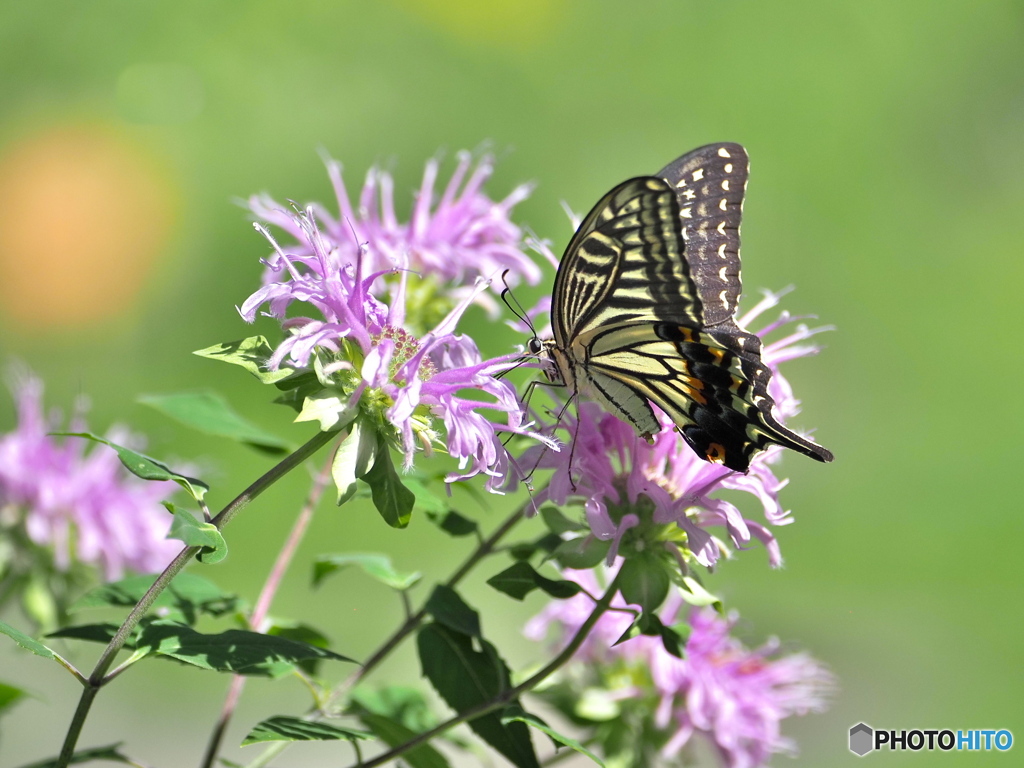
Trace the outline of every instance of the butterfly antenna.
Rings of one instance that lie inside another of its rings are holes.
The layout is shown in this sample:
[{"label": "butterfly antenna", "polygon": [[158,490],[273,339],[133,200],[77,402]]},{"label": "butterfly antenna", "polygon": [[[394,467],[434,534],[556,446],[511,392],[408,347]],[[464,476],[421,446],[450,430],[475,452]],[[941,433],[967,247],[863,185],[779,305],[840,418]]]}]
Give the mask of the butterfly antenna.
[{"label": "butterfly antenna", "polygon": [[529,318],[528,314],[521,304],[512,292],[512,290],[507,281],[507,276],[510,270],[507,269],[502,272],[501,278],[505,288],[499,293],[502,300],[514,315],[522,321],[529,329],[532,335],[536,338],[537,334],[534,326]]}]

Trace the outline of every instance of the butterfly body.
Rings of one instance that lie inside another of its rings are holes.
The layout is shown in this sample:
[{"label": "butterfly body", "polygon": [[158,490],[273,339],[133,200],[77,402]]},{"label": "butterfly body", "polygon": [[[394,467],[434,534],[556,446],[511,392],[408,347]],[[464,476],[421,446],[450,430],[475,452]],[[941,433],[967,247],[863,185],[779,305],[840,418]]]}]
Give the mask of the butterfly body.
[{"label": "butterfly body", "polygon": [[739,144],[714,144],[683,155],[654,176],[626,180],[604,196],[583,221],[568,246],[556,274],[552,300],[552,339],[535,348],[549,359],[548,378],[597,401],[648,440],[663,427],[651,404],[664,411],[699,457],[745,472],[753,454],[774,442],[827,462],[833,458],[827,450],[791,432],[775,420],[768,388],[771,372],[761,361],[761,339],[739,328],[734,319],[740,291],[739,226],[748,165],[746,152]]}]

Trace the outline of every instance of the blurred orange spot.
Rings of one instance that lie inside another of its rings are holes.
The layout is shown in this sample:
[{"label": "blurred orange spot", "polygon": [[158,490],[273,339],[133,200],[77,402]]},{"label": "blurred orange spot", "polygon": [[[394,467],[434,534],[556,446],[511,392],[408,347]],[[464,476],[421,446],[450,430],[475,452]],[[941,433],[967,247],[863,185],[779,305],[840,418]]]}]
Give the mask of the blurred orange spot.
[{"label": "blurred orange spot", "polygon": [[150,158],[114,135],[93,128],[62,128],[31,136],[7,148],[0,161],[0,308],[13,322],[37,329],[56,330],[113,318],[131,307],[161,250],[165,247],[172,218],[173,195],[170,186]]}]

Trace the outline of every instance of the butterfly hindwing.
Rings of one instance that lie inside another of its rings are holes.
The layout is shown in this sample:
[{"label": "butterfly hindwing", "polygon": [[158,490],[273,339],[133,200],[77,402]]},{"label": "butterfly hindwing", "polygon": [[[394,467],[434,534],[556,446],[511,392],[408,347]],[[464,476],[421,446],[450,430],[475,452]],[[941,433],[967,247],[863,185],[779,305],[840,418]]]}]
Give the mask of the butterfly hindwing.
[{"label": "butterfly hindwing", "polygon": [[737,143],[718,143],[699,148],[680,157],[659,171],[657,176],[666,180],[677,194],[687,264],[702,305],[702,322],[706,327],[732,322],[742,288],[740,273],[740,227],[744,197],[749,171],[749,160],[746,150]]}]

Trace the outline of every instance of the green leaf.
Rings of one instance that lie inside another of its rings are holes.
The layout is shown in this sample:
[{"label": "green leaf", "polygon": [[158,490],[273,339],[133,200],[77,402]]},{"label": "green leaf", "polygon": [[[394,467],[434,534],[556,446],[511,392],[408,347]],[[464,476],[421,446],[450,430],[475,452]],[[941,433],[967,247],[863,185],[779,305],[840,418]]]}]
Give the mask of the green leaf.
[{"label": "green leaf", "polygon": [[[305,643],[323,649],[329,648],[330,642],[326,635],[312,626],[299,622],[295,622],[282,619],[274,619],[270,626],[266,629],[266,634],[276,637],[280,637]],[[310,676],[316,677],[321,659],[308,659],[298,662],[298,666]]]},{"label": "green leaf", "polygon": [[545,733],[555,742],[569,747],[577,752],[584,755],[603,768],[604,764],[599,758],[576,740],[558,733],[538,717],[523,710],[521,706],[515,705],[506,708],[501,714],[501,723],[506,724],[513,722],[522,722]]},{"label": "green leaf", "polygon": [[540,515],[550,531],[556,534],[562,534],[588,530],[587,526],[577,521],[572,520],[568,517],[557,507],[550,505],[545,505],[540,510]]},{"label": "green leaf", "polygon": [[293,741],[364,740],[373,738],[373,734],[365,731],[319,722],[313,722],[294,717],[284,716],[275,716],[261,722],[254,727],[242,742],[242,746],[271,741]]},{"label": "green leaf", "polygon": [[415,495],[403,485],[391,459],[390,453],[385,443],[381,439],[374,463],[363,479],[370,485],[373,504],[389,526],[396,528],[408,527],[415,502]]},{"label": "green leaf", "polygon": [[273,349],[263,336],[255,336],[237,341],[218,344],[195,352],[193,354],[243,367],[264,383],[277,384],[296,374],[296,370],[285,366],[273,371],[269,370],[267,363],[273,353]]},{"label": "green leaf", "polygon": [[0,620],[0,633],[7,635],[20,646],[43,658],[53,659],[57,656],[53,651],[44,645],[25,634],[5,623]]},{"label": "green leaf", "polygon": [[187,426],[206,434],[223,437],[237,441],[271,454],[283,454],[291,449],[288,443],[240,416],[220,394],[208,390],[196,392],[155,395],[141,395],[137,401],[149,406]]},{"label": "green leaf", "polygon": [[368,712],[394,720],[415,733],[432,729],[439,722],[431,710],[423,693],[420,689],[405,685],[395,684],[372,689],[366,686],[358,686],[353,689],[349,697],[349,712],[358,715]]},{"label": "green leaf", "polygon": [[565,568],[580,570],[587,570],[595,567],[606,559],[611,544],[610,540],[603,541],[591,536],[587,536],[564,541],[551,553],[551,558]]},{"label": "green leaf", "polygon": [[[106,644],[115,636],[119,625],[111,623],[98,623],[94,624],[74,625],[61,628],[48,634],[46,637],[82,640]],[[131,646],[131,640],[126,644]]]},{"label": "green leaf", "polygon": [[683,649],[685,645],[685,640],[676,630],[665,625],[655,613],[642,613],[612,645],[615,646],[641,635],[660,637],[665,650],[672,655],[680,659],[684,658]]},{"label": "green leaf", "polygon": [[578,584],[568,580],[554,580],[546,578],[539,573],[528,563],[520,561],[516,563],[487,581],[490,586],[520,601],[533,590],[539,588],[553,597],[561,599],[569,598],[581,592],[583,588]]},{"label": "green leaf", "polygon": [[190,547],[201,547],[202,551],[198,554],[198,559],[205,564],[215,564],[223,561],[227,554],[227,545],[222,534],[216,526],[211,523],[198,520],[186,511],[180,510],[174,513],[174,518],[167,537],[180,540]]},{"label": "green leaf", "polygon": [[299,662],[309,659],[331,659],[349,662],[353,660],[339,654],[303,642],[241,630],[230,630],[217,634],[202,634],[185,625],[174,622],[155,621],[143,628],[134,646],[139,650],[169,657],[200,668],[222,672],[279,677],[290,672]]},{"label": "green leaf", "polygon": [[369,553],[347,553],[318,556],[314,563],[313,585],[318,586],[325,577],[337,571],[353,565],[360,567],[366,574],[392,588],[399,591],[407,590],[419,582],[422,576],[419,572],[404,573],[395,570],[388,555]]},{"label": "green leaf", "polygon": [[527,560],[531,558],[538,552],[551,553],[555,551],[563,542],[559,535],[548,532],[532,542],[523,542],[512,545],[508,547],[508,551],[513,558],[517,560]]},{"label": "green leaf", "polygon": [[682,580],[684,588],[681,595],[686,602],[695,606],[714,606],[718,611],[722,611],[722,602],[718,597],[709,592],[694,578],[690,576],[684,576]]},{"label": "green leaf", "polygon": [[[511,687],[508,669],[494,647],[487,641],[454,631],[434,621],[423,626],[417,636],[417,644],[422,670],[440,696],[457,712],[462,713],[493,700]],[[539,768],[527,727],[521,723],[503,724],[497,711],[467,721],[470,728],[486,742],[520,768]],[[480,650],[476,650],[474,643],[479,644]]]},{"label": "green leaf", "polygon": [[[395,720],[383,715],[365,712],[358,715],[359,720],[376,736],[391,747],[396,747],[409,741],[417,736],[417,732],[410,729]],[[449,763],[441,753],[427,743],[403,753],[401,760],[412,768],[449,768]]]},{"label": "green leaf", "polygon": [[[67,764],[72,765],[102,760],[136,766],[140,765],[117,750],[121,744],[120,742],[110,745],[82,750],[74,752]],[[57,757],[22,766],[22,768],[55,768],[60,763]]]},{"label": "green leaf", "polygon": [[9,708],[26,695],[25,691],[19,688],[0,682],[0,713]]},{"label": "green leaf", "polygon": [[[217,617],[241,610],[241,602],[237,596],[225,592],[205,578],[186,572],[176,575],[168,587],[158,596],[152,607],[156,609],[170,610],[181,615],[187,623],[194,624],[200,613]],[[157,578],[153,575],[131,577],[97,587],[81,597],[70,606],[69,611],[73,612],[89,608],[108,607],[132,607],[144,596]]]},{"label": "green leaf", "polygon": [[442,515],[449,510],[447,500],[440,497],[431,492],[423,482],[416,477],[411,476],[405,478],[405,484],[414,494],[416,498],[416,506],[429,514]]},{"label": "green leaf", "polygon": [[329,390],[320,390],[305,397],[300,412],[295,418],[296,422],[319,421],[321,431],[335,431],[343,429],[358,415],[358,406],[350,405],[348,396]]},{"label": "green leaf", "polygon": [[479,531],[479,525],[474,521],[453,510],[446,510],[442,513],[427,511],[427,517],[442,530],[453,537],[462,537],[475,534]]},{"label": "green leaf", "polygon": [[436,585],[424,608],[427,613],[437,622],[454,631],[468,636],[481,637],[481,630],[479,614],[464,601],[453,588],[443,585]]},{"label": "green leaf", "polygon": [[654,613],[667,596],[670,586],[670,577],[663,562],[658,557],[639,555],[626,559],[619,571],[618,582],[620,591],[626,602],[632,605],[640,605],[645,613]]},{"label": "green leaf", "polygon": [[337,502],[339,506],[352,498],[356,492],[356,480],[365,477],[372,467],[376,459],[379,445],[376,434],[372,429],[368,429],[361,419],[357,419],[350,424],[349,432],[337,450],[332,466],[332,476],[338,492]]},{"label": "green leaf", "polygon": [[58,432],[51,434],[63,436],[80,437],[104,444],[114,449],[122,463],[128,471],[142,479],[157,481],[172,481],[178,484],[183,488],[196,500],[202,500],[209,488],[205,483],[197,479],[188,477],[176,472],[160,462],[150,457],[119,445],[88,432]]}]

